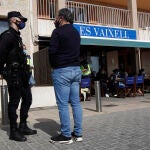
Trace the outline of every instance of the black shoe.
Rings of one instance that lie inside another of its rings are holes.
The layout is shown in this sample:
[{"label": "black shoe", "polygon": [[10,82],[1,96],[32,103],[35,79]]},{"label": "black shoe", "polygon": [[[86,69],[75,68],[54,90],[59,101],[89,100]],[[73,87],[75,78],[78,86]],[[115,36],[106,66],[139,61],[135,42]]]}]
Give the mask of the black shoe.
[{"label": "black shoe", "polygon": [[73,139],[78,142],[82,142],[83,140],[83,139],[82,135],[78,136],[74,134],[76,133],[72,132],[71,134]]},{"label": "black shoe", "polygon": [[28,127],[26,123],[20,123],[19,128],[20,132],[24,134],[25,135],[32,135],[37,134],[37,130],[33,130]]},{"label": "black shoe", "polygon": [[50,142],[53,143],[57,142],[58,143],[65,144],[69,144],[73,143],[73,139],[72,141],[71,137],[67,137],[62,135],[61,133],[60,135],[54,136],[56,137],[51,137],[51,138]]},{"label": "black shoe", "polygon": [[28,140],[27,139],[17,128],[12,128],[10,131],[10,135],[9,139],[11,140],[23,142]]}]

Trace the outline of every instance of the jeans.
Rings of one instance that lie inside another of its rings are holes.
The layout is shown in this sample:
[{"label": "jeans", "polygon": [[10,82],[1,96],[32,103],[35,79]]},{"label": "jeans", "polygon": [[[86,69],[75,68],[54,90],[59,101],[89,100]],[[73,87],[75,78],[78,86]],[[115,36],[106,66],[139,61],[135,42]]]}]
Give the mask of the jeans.
[{"label": "jeans", "polygon": [[80,67],[77,66],[74,66],[70,67],[62,68],[58,69],[54,69],[52,75],[53,82],[57,105],[58,105],[60,121],[61,125],[61,132],[64,136],[69,137],[71,136],[71,130],[69,110],[69,102],[71,105],[73,114],[74,124],[74,133],[79,136],[82,135],[82,110],[79,97],[79,84],[81,80],[81,72]]}]

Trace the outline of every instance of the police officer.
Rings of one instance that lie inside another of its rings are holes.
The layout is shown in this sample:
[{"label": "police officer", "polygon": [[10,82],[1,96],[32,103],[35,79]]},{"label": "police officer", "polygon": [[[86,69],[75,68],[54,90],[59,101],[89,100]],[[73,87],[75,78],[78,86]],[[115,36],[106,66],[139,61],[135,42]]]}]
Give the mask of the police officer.
[{"label": "police officer", "polygon": [[[37,131],[35,130],[30,129],[27,125],[28,112],[30,108],[32,102],[32,98],[31,89],[29,85],[30,66],[27,65],[27,61],[26,56],[23,52],[23,48],[22,39],[21,39],[19,30],[23,29],[25,27],[25,23],[27,20],[27,18],[23,17],[20,12],[14,11],[10,11],[12,12],[8,12],[8,16],[9,30],[8,30],[3,33],[2,34],[0,38],[0,73],[2,77],[6,80],[8,87],[9,96],[8,113],[9,118],[10,122],[10,137],[8,137],[12,140],[19,141],[25,141],[28,139],[23,135],[32,135],[37,133]],[[18,117],[16,111],[18,107],[20,100],[21,97],[22,99],[20,111],[20,121],[19,128],[17,124],[17,119]]]}]

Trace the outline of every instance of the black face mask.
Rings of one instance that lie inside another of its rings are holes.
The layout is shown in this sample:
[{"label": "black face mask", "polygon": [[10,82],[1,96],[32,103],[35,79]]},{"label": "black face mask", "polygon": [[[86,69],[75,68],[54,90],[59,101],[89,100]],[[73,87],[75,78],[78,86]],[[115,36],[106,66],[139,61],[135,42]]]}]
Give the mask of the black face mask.
[{"label": "black face mask", "polygon": [[54,24],[57,29],[60,25],[60,22],[56,20],[54,23]]}]

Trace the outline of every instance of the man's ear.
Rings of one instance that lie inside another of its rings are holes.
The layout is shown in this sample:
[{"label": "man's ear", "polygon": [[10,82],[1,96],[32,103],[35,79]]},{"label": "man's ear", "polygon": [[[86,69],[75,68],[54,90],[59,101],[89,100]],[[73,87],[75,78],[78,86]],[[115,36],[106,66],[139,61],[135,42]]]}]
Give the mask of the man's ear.
[{"label": "man's ear", "polygon": [[16,23],[14,22],[16,22],[16,18],[14,17],[13,16],[10,20],[10,22]]}]

